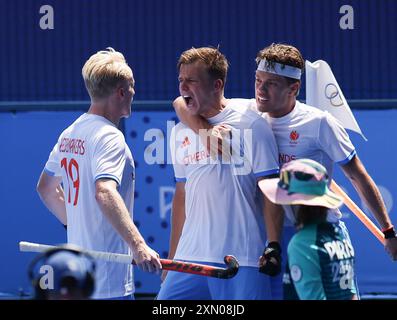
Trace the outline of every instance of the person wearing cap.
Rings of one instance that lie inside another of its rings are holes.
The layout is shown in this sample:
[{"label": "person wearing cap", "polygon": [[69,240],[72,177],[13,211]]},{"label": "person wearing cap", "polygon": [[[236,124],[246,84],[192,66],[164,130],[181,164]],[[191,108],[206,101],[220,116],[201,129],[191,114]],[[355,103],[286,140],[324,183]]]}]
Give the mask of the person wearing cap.
[{"label": "person wearing cap", "polygon": [[[291,45],[283,44],[272,44],[258,52],[256,60],[258,66],[255,75],[255,99],[250,99],[249,108],[258,112],[266,119],[271,126],[276,139],[279,152],[279,161],[280,165],[293,160],[307,158],[314,160],[322,164],[327,170],[331,181],[333,173],[333,164],[338,164],[356,189],[360,197],[369,209],[381,227],[386,239],[384,247],[393,260],[397,260],[397,240],[394,228],[381,195],[378,188],[358,156],[348,134],[338,120],[328,113],[300,102],[296,99],[301,86],[301,76],[305,66],[305,62],[299,50]],[[284,216],[275,210],[265,210],[268,245],[264,253],[268,258],[261,269],[267,274],[274,276],[274,289],[276,297],[280,297],[280,289],[281,278],[279,274],[282,269],[280,265],[285,259],[285,249],[289,239],[294,232],[293,225],[296,219],[292,208],[285,204],[283,208],[288,219],[284,222]],[[174,100],[174,107],[181,120],[195,130],[203,128],[212,129],[202,118],[189,115],[182,99]],[[342,228],[346,228],[340,219],[342,215],[337,208],[328,210],[327,220],[331,222],[338,222]],[[221,142],[223,134],[218,134],[217,139]],[[218,127],[218,131],[222,132],[222,127]],[[288,276],[283,278],[288,281]]]},{"label": "person wearing cap", "polygon": [[[338,223],[327,222],[327,209],[335,209],[342,205],[342,199],[328,189],[329,180],[327,170],[319,163],[309,159],[300,159],[284,164],[281,170],[279,179],[267,179],[259,182],[259,186],[267,198],[274,203],[282,205],[291,205],[296,213],[296,224],[298,231],[291,239],[288,246],[288,260],[291,277],[299,299],[304,300],[358,300],[358,292],[354,279],[354,263],[355,251],[345,232]],[[264,256],[260,260],[260,264],[264,264]]]},{"label": "person wearing cap", "polygon": [[[385,248],[393,260],[397,259],[397,241],[392,223],[379,190],[358,156],[356,151],[346,131],[338,120],[328,113],[300,102],[296,98],[299,92],[301,84],[301,75],[304,69],[305,62],[299,50],[291,45],[279,44],[273,44],[259,51],[256,59],[258,66],[255,78],[255,104],[257,109],[270,124],[275,135],[279,151],[279,159],[280,165],[295,159],[309,158],[322,164],[326,168],[331,181],[333,173],[333,165],[337,163],[351,182],[384,231],[386,237]],[[275,215],[269,210],[268,225],[269,229],[273,228],[273,232],[269,232],[268,241],[278,242],[281,235],[282,215]],[[329,208],[327,212],[327,220],[338,224],[347,233],[347,228],[340,219],[342,215],[338,208]],[[296,219],[293,207],[287,205],[283,205],[286,216],[294,223]],[[284,278],[288,285],[288,276]],[[287,239],[289,234],[284,233]]]}]

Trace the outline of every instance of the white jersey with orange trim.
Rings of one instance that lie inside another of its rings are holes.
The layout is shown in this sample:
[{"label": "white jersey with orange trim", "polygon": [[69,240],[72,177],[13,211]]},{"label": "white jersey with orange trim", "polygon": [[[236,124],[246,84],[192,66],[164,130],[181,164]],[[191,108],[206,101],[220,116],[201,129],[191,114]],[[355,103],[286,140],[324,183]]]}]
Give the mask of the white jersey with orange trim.
[{"label": "white jersey with orange trim", "polygon": [[[67,215],[67,230],[68,242],[86,249],[126,254],[131,254],[129,247],[103,214],[95,198],[95,181],[101,178],[111,178],[117,182],[119,191],[130,213],[132,220],[133,208],[134,184],[134,162],[130,151],[121,132],[117,129],[113,123],[101,116],[86,113],[81,116],[60,135],[57,143],[51,153],[44,169],[46,173],[55,176],[61,176],[64,190]],[[96,263],[94,299],[103,299],[133,294],[134,289],[132,269],[131,265],[106,262],[97,260]]]},{"label": "white jersey with orange trim", "polygon": [[262,253],[265,246],[266,236],[263,219],[261,194],[257,186],[257,178],[278,174],[277,148],[275,139],[270,127],[257,113],[247,109],[249,100],[232,99],[227,105],[223,111],[208,120],[212,125],[224,124],[230,127],[232,131],[232,143],[234,151],[240,151],[240,155],[234,152],[231,161],[211,158],[198,135],[185,125],[180,123],[173,128],[170,141],[170,147],[173,160],[176,181],[185,182],[185,210],[186,218],[176,252],[175,259],[222,263],[225,255],[230,254],[235,255],[241,266],[257,266],[258,258]]},{"label": "white jersey with orange trim", "polygon": [[[322,164],[327,170],[331,181],[333,174],[333,163],[343,165],[349,162],[354,156],[356,152],[347,132],[339,121],[329,113],[297,101],[293,110],[288,114],[283,117],[277,118],[272,118],[266,113],[260,113],[270,124],[276,139],[279,152],[279,160],[280,166],[285,163],[297,159],[308,158],[316,161]],[[331,222],[335,222],[342,217],[339,208],[335,210],[329,210],[328,219]],[[291,206],[285,206],[287,216],[293,223],[295,220]],[[257,110],[255,99],[250,99],[250,109]]]}]

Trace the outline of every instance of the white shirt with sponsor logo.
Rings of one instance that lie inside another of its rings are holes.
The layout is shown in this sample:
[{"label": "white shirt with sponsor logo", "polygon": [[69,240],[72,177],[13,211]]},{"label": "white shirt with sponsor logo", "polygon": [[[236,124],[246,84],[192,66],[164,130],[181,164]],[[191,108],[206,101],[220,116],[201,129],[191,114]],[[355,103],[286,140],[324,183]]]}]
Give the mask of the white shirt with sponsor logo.
[{"label": "white shirt with sponsor logo", "polygon": [[[316,161],[323,165],[327,170],[331,181],[333,174],[333,164],[336,163],[342,165],[348,163],[356,153],[355,149],[346,131],[340,122],[329,113],[307,105],[298,101],[293,110],[288,114],[283,117],[277,118],[272,118],[266,113],[260,113],[268,122],[271,126],[276,139],[279,152],[279,160],[280,166],[285,163],[297,159],[308,158]],[[342,217],[339,208],[335,210],[329,210],[328,219],[331,223]],[[293,222],[295,221],[291,206],[284,206],[288,218]],[[250,108],[256,110],[256,105],[255,99],[251,99]]]},{"label": "white shirt with sponsor logo", "polygon": [[212,124],[226,124],[232,128],[232,139],[233,149],[241,151],[233,154],[231,160],[225,159],[226,163],[222,162],[220,158],[212,159],[198,136],[184,124],[180,123],[173,128],[170,141],[170,147],[173,160],[176,181],[185,182],[185,210],[186,218],[175,256],[175,259],[223,263],[224,256],[230,254],[235,255],[241,266],[257,266],[258,257],[262,254],[265,244],[266,236],[264,226],[261,195],[257,185],[257,178],[263,177],[278,173],[277,149],[275,139],[269,125],[257,113],[247,109],[249,101],[233,99],[221,113],[207,120]]},{"label": "white shirt with sponsor logo", "polygon": [[[44,169],[49,175],[61,176],[64,190],[67,215],[67,230],[68,242],[82,247],[86,249],[126,254],[131,254],[127,244],[115,230],[102,212],[95,198],[95,184],[96,180],[104,177],[113,179],[117,182],[119,191],[132,217],[133,211],[134,179],[134,162],[130,151],[121,132],[117,129],[113,123],[101,116],[86,113],[81,116],[60,135],[57,143],[51,153]],[[95,285],[96,289],[92,297],[102,299],[132,294],[134,290],[132,266],[127,264],[113,263],[96,260]]]}]

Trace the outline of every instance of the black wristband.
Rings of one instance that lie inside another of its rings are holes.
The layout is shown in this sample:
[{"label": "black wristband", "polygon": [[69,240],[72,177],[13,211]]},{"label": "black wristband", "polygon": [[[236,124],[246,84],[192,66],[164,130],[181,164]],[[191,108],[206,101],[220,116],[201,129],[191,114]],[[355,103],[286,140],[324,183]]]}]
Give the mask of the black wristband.
[{"label": "black wristband", "polygon": [[67,230],[67,225],[63,225],[64,229]]},{"label": "black wristband", "polygon": [[385,237],[385,239],[397,238],[396,237],[396,233],[394,227],[391,227],[387,229],[382,231]]},{"label": "black wristband", "polygon": [[282,269],[281,256],[281,247],[279,243],[275,241],[272,242],[269,242],[262,255],[264,259],[264,262],[262,266],[260,266],[259,271],[260,272],[273,277],[279,275]]},{"label": "black wristband", "polygon": [[281,255],[282,250],[280,244],[278,242],[274,241],[270,242],[269,242],[267,246],[267,248],[271,248],[277,250]]}]

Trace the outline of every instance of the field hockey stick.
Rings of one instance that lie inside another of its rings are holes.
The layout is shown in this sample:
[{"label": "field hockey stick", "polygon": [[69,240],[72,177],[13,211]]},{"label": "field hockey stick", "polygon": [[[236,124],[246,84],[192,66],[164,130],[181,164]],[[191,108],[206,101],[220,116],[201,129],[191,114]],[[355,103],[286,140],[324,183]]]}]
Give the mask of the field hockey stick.
[{"label": "field hockey stick", "polygon": [[[162,265],[162,269],[166,270],[193,274],[224,279],[228,279],[233,277],[237,274],[239,267],[237,259],[231,255],[224,256],[224,261],[227,267],[224,268],[201,264],[180,261],[167,259],[159,259]],[[130,263],[135,264],[131,255],[97,251],[91,250],[85,250],[80,248],[79,250],[84,253],[87,253],[95,259],[104,260],[104,261],[121,263],[130,264]],[[46,245],[22,241],[19,244],[20,251],[25,252],[43,252],[47,250],[56,248],[57,246]]]},{"label": "field hockey stick", "polygon": [[342,197],[344,203],[356,216],[369,230],[370,232],[374,234],[383,245],[385,244],[385,239],[383,234],[379,229],[367,216],[350,198],[343,190],[333,179],[330,186],[330,187],[332,191],[341,197]]}]

